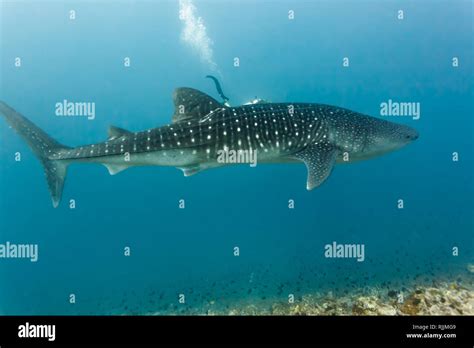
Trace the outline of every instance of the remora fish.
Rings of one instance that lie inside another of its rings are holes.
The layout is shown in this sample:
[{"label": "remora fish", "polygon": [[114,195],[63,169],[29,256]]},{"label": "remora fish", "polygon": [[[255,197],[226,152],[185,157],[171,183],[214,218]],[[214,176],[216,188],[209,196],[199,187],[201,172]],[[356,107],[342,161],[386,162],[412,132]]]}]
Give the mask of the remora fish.
[{"label": "remora fish", "polygon": [[171,124],[139,132],[131,132],[111,125],[108,139],[100,143],[71,148],[58,143],[38,127],[4,103],[0,101],[0,113],[28,144],[43,165],[54,207],[58,206],[61,196],[68,165],[77,162],[93,162],[105,165],[112,175],[132,166],[156,165],[178,167],[188,176],[209,168],[227,165],[217,161],[218,152],[223,149],[258,151],[258,163],[277,163],[304,162],[308,170],[307,189],[311,190],[326,180],[336,162],[350,162],[370,158],[396,150],[418,138],[418,133],[412,128],[357,113],[343,108],[321,104],[301,103],[267,103],[234,107],[227,107],[206,94],[191,88],[177,88],[173,95],[175,110]]}]

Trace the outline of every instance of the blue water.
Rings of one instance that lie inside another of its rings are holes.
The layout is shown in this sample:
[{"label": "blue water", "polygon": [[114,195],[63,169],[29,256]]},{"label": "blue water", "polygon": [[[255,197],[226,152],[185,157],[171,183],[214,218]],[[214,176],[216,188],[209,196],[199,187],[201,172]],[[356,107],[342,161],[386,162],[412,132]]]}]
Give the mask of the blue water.
[{"label": "blue water", "polygon": [[[330,178],[318,189],[307,191],[305,165],[285,164],[223,167],[187,177],[172,167],[135,167],[111,177],[103,166],[91,164],[70,166],[60,207],[53,209],[41,165],[27,146],[2,120],[0,124],[0,243],[33,243],[39,246],[38,262],[21,259],[0,259],[0,314],[68,314],[187,313],[212,300],[221,305],[270,299],[286,301],[289,292],[298,296],[317,291],[341,292],[389,281],[398,289],[414,279],[430,283],[434,279],[466,273],[466,265],[474,260],[473,103],[473,10],[471,1],[313,1],[194,1],[196,14],[203,18],[206,36],[213,41],[211,59],[201,59],[196,48],[181,39],[184,22],[179,18],[179,3],[172,1],[101,2],[51,1],[0,2],[0,97],[63,144],[73,146],[106,140],[109,124],[135,131],[170,123],[173,110],[172,91],[181,85],[196,88],[219,98],[211,81],[203,77],[211,73],[219,78],[231,104],[236,106],[257,96],[275,102],[315,102],[336,105],[380,118],[380,104],[388,99],[421,103],[421,118],[395,117],[389,119],[418,129],[419,140],[400,150],[369,161],[336,166]],[[365,244],[365,262],[324,258],[324,246],[331,242]],[[96,119],[55,116],[55,104],[64,100],[95,102]],[[186,304],[178,303],[178,294],[186,294]],[[350,59],[350,67],[342,67],[343,56]],[[452,67],[452,57],[459,57],[459,67]],[[404,209],[397,209],[397,199],[404,199]],[[124,67],[124,57],[131,58],[131,67]],[[452,152],[459,152],[459,161],[452,162]],[[404,10],[404,20],[396,18],[399,9]],[[288,209],[288,200],[295,200],[295,209]],[[131,247],[131,256],[124,256],[124,247]],[[21,67],[15,67],[15,57],[21,57]],[[71,21],[69,10],[76,10],[76,18]],[[294,10],[295,19],[288,19],[288,10]],[[185,200],[185,209],[178,208],[180,198]],[[68,207],[71,199],[76,200],[75,210]],[[234,67],[234,57],[240,58],[240,67]],[[15,152],[21,152],[21,162],[15,161]],[[69,295],[74,293],[77,301],[71,305]],[[452,248],[459,247],[459,256],[453,256]],[[240,247],[240,256],[233,256],[235,247]]]}]

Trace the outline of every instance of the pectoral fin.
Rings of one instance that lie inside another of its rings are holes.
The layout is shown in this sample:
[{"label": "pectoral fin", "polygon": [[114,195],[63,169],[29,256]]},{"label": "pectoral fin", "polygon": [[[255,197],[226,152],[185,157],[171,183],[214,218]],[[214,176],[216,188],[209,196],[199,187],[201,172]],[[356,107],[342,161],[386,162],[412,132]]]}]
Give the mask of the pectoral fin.
[{"label": "pectoral fin", "polygon": [[322,142],[310,145],[303,150],[292,156],[304,162],[307,168],[308,173],[307,182],[307,189],[310,190],[321,185],[327,178],[330,174],[334,165],[337,154],[337,149],[331,144],[327,142]]}]

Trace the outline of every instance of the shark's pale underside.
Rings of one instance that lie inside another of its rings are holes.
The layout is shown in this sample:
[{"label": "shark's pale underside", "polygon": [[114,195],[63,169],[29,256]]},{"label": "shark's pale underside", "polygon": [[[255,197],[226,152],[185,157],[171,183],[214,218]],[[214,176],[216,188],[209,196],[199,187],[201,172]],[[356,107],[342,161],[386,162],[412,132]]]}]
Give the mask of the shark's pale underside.
[{"label": "shark's pale underside", "polygon": [[328,105],[307,103],[264,103],[234,107],[228,107],[200,91],[190,88],[178,88],[173,95],[175,110],[171,124],[139,132],[132,132],[112,126],[109,130],[109,137],[105,142],[71,148],[58,143],[36,125],[4,103],[0,101],[0,113],[28,144],[43,165],[54,207],[58,206],[61,197],[68,164],[82,162],[93,162],[105,165],[111,174],[115,174],[129,167],[151,165],[179,167],[188,176],[206,169],[226,165],[217,161],[218,152],[224,150],[258,151],[258,163],[276,163],[305,162],[308,171],[307,190],[318,187],[329,175],[336,162],[350,162],[374,157],[400,148],[416,139],[419,135],[413,128],[368,116],[342,108]]}]

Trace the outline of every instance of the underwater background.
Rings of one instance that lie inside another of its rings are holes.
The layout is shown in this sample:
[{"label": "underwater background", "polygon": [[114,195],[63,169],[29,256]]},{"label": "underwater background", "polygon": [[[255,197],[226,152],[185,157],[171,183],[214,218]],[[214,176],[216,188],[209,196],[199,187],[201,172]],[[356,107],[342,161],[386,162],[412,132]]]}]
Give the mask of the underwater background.
[{"label": "underwater background", "polygon": [[[134,131],[170,124],[173,112],[172,93],[176,87],[194,87],[220,100],[209,74],[218,77],[231,105],[239,105],[257,97],[274,102],[310,102],[336,105],[380,118],[380,104],[389,100],[421,103],[421,118],[391,117],[387,120],[412,126],[421,134],[417,141],[398,151],[368,161],[336,166],[330,178],[318,189],[306,191],[306,170],[304,164],[277,164],[229,166],[186,177],[174,167],[135,167],[111,177],[104,166],[92,164],[70,165],[61,204],[53,208],[41,165],[27,146],[2,119],[0,129],[0,242],[39,244],[38,262],[23,259],[0,259],[0,314],[305,314],[298,306],[320,296],[333,299],[354,298],[348,305],[348,314],[367,314],[354,304],[364,296],[394,302],[400,293],[412,301],[408,309],[394,305],[397,314],[419,314],[416,290],[432,288],[447,292],[462,291],[462,302],[472,309],[474,268],[473,95],[473,1],[200,1],[36,1],[0,1],[0,98],[62,143],[72,146],[104,141],[110,124]],[[95,102],[96,118],[55,116],[55,104],[64,100]],[[365,260],[324,258],[324,246],[333,242],[365,245]],[[288,304],[289,295],[295,295],[295,304]],[[21,152],[21,161],[15,161],[15,152]],[[398,200],[403,198],[404,208],[398,209]],[[179,294],[185,294],[185,304],[179,301]],[[17,56],[21,58],[21,66],[15,66]],[[342,65],[345,57],[349,58],[349,66]],[[294,200],[294,209],[289,209],[289,200]],[[185,209],[178,208],[183,198]]]}]

